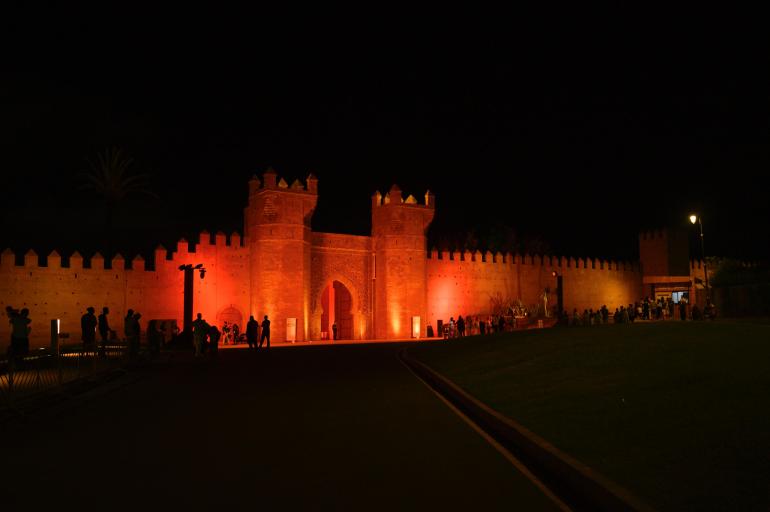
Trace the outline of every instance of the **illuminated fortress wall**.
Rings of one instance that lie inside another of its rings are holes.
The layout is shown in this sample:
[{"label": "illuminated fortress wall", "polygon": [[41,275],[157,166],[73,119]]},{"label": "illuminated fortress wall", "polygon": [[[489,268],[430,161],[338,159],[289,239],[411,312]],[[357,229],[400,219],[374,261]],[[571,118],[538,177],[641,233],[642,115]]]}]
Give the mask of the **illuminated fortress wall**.
[{"label": "illuminated fortress wall", "polygon": [[641,274],[636,264],[565,258],[495,254],[475,252],[451,253],[432,250],[428,262],[428,321],[435,326],[438,319],[447,322],[451,316],[457,319],[458,315],[487,315],[490,311],[493,297],[498,296],[505,300],[520,300],[523,305],[529,308],[542,303],[544,292],[548,289],[547,302],[549,309],[557,305],[557,278],[552,275],[553,271],[562,276],[564,308],[571,312],[573,308],[595,310],[603,305],[613,308],[639,300],[641,296]]},{"label": "illuminated fortress wall", "polygon": [[[68,266],[63,266],[61,257],[55,251],[48,256],[43,265],[39,265],[38,257],[32,250],[25,255],[23,266],[15,266],[15,255],[10,251],[3,252],[0,264],[0,307],[10,305],[17,308],[29,307],[32,320],[32,346],[47,346],[50,338],[49,319],[60,318],[62,331],[71,333],[71,342],[80,341],[80,318],[89,306],[96,308],[98,316],[104,306],[110,307],[109,324],[123,337],[123,319],[129,307],[142,314],[141,325],[144,330],[149,319],[177,319],[181,327],[183,301],[183,273],[178,270],[179,265],[204,263],[207,272],[204,280],[196,278],[194,303],[196,312],[200,312],[211,321],[218,318],[225,318],[232,309],[247,313],[249,284],[247,272],[248,252],[241,244],[240,236],[236,233],[231,236],[228,245],[225,234],[219,233],[212,244],[209,233],[203,232],[199,243],[189,250],[187,241],[181,240],[176,251],[170,254],[160,246],[155,252],[155,270],[145,270],[145,261],[137,256],[127,269],[123,257],[117,255],[106,269],[104,259],[97,253],[86,262],[78,252],[70,256]],[[9,323],[3,320],[0,324],[0,337],[3,347],[10,338]]]},{"label": "illuminated fortress wall", "polygon": [[[104,305],[110,307],[110,326],[123,336],[123,318],[128,307],[141,312],[143,329],[151,319],[175,319],[182,326],[183,304],[183,275],[180,264],[205,265],[205,279],[195,278],[194,312],[221,326],[225,320],[239,323],[242,329],[251,314],[260,321],[265,313],[272,319],[272,339],[278,343],[290,338],[288,326],[294,324],[296,341],[319,339],[336,321],[347,339],[382,339],[426,336],[428,324],[436,328],[438,321],[461,315],[489,315],[493,297],[519,301],[529,308],[542,303],[547,289],[549,310],[557,305],[555,270],[563,278],[564,308],[568,311],[633,303],[650,291],[704,279],[700,262],[690,263],[689,276],[651,276],[641,264],[551,257],[428,251],[425,234],[435,214],[435,197],[428,192],[419,201],[394,185],[384,196],[378,192],[372,196],[372,236],[359,236],[311,232],[311,220],[317,203],[318,181],[311,174],[303,185],[298,179],[290,185],[269,169],[261,180],[255,176],[249,182],[249,199],[244,211],[244,237],[219,233],[212,239],[205,231],[196,245],[181,240],[173,252],[159,246],[154,255],[154,269],[147,270],[141,257],[134,258],[129,265],[119,255],[106,265],[99,253],[87,260],[75,252],[65,263],[55,251],[40,262],[35,252],[28,252],[18,266],[14,254],[6,249],[0,260],[0,306],[28,307],[33,321],[32,346],[48,345],[50,319],[61,318],[61,331],[71,333],[73,342],[80,341],[80,317],[90,305],[99,312]],[[661,263],[670,244],[659,242],[663,234],[640,237],[643,260],[654,272],[669,272]],[[0,322],[0,348],[11,339],[7,320]],[[681,250],[675,262],[681,273]]]},{"label": "illuminated fortress wall", "polygon": [[352,335],[353,339],[367,339],[373,337],[372,326],[372,282],[371,278],[372,268],[372,241],[370,237],[324,233],[313,233],[313,242],[311,250],[311,320],[309,329],[311,339],[321,339],[321,317],[323,313],[322,295],[329,285],[336,281],[342,283],[351,294]]}]

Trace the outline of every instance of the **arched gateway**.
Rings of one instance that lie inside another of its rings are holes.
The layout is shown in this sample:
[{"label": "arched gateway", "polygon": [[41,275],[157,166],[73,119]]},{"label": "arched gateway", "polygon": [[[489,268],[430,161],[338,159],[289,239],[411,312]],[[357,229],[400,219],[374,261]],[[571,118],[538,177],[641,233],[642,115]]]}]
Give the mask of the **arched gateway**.
[{"label": "arched gateway", "polygon": [[354,313],[352,309],[352,297],[351,293],[345,285],[339,281],[335,280],[325,286],[322,292],[320,301],[322,309],[321,320],[321,335],[322,339],[334,339],[333,325],[336,324],[337,330],[336,339],[341,340],[345,340],[354,339]]}]

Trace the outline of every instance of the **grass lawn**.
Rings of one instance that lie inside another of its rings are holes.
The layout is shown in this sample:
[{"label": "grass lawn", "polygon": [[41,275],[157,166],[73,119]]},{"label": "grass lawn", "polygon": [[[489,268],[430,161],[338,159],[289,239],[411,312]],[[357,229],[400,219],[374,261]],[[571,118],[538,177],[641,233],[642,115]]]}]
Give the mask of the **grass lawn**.
[{"label": "grass lawn", "polygon": [[583,328],[531,330],[410,347],[409,352],[500,412],[517,421],[660,510],[770,510],[770,322],[676,322],[668,322]]}]

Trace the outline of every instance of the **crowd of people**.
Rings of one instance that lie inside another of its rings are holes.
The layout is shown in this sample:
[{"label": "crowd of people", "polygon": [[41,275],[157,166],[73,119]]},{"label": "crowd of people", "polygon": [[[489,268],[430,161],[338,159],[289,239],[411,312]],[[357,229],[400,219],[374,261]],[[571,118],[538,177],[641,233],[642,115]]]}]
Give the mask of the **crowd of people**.
[{"label": "crowd of people", "polygon": [[565,326],[589,326],[613,323],[619,324],[632,323],[638,320],[648,321],[652,320],[687,319],[695,320],[714,319],[716,315],[716,309],[709,301],[703,310],[696,304],[689,306],[686,298],[681,298],[678,302],[674,302],[670,297],[660,297],[656,299],[645,297],[639,301],[625,305],[620,306],[611,314],[607,306],[603,305],[596,310],[592,309],[584,309],[581,314],[575,307],[571,314],[566,311],[562,311],[559,317],[559,324]]},{"label": "crowd of people", "polygon": [[[208,349],[212,355],[216,355],[220,339],[225,344],[238,344],[245,339],[251,349],[259,349],[266,343],[266,348],[270,349],[270,321],[266,314],[260,325],[252,315],[246,325],[246,332],[242,336],[239,325],[235,322],[224,322],[221,330],[215,325],[209,325],[199,313],[193,324],[192,336],[196,357]],[[120,342],[117,331],[111,328],[109,317],[110,311],[108,307],[103,307],[97,318],[95,307],[88,307],[80,319],[81,339],[84,353],[93,353],[106,358],[110,342]],[[19,310],[7,305],[6,312],[11,329],[11,339],[7,351],[9,359],[19,362],[29,354],[30,345],[29,340],[32,329],[29,308]],[[141,314],[129,308],[123,320],[123,340],[127,346],[129,356],[134,357],[139,354],[142,333]],[[159,327],[159,321],[150,321],[145,333],[147,345],[151,353],[158,353],[166,343],[166,334]],[[174,328],[172,337],[179,334],[178,328]]]},{"label": "crowd of people", "polygon": [[464,318],[461,314],[456,320],[451,316],[448,323],[442,325],[442,331],[438,334],[446,339],[475,335],[482,335],[508,331],[512,330],[517,328],[519,319],[515,316],[493,315],[466,315]]},{"label": "crowd of people", "polygon": [[[199,357],[208,352],[211,357],[216,357],[220,339],[226,344],[236,344],[240,342],[240,329],[237,323],[228,324],[225,320],[221,332],[216,325],[209,325],[202,317],[202,313],[198,313],[192,327],[193,343],[195,356]],[[256,350],[260,348],[266,343],[266,349],[270,349],[270,321],[267,314],[260,325],[251,315],[246,327],[245,337],[249,348]]]}]

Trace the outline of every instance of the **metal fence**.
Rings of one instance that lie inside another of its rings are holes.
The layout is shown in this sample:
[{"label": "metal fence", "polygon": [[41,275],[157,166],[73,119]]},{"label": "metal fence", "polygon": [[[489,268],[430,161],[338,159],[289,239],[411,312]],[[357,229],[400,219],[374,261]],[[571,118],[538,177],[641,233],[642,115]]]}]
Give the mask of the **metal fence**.
[{"label": "metal fence", "polygon": [[131,359],[138,356],[138,350],[131,351],[127,342],[111,341],[103,347],[99,346],[93,349],[87,349],[81,344],[61,346],[57,349],[43,348],[31,350],[24,356],[14,357],[10,356],[0,361],[0,407],[9,406],[38,392],[53,388],[121,366]]}]

